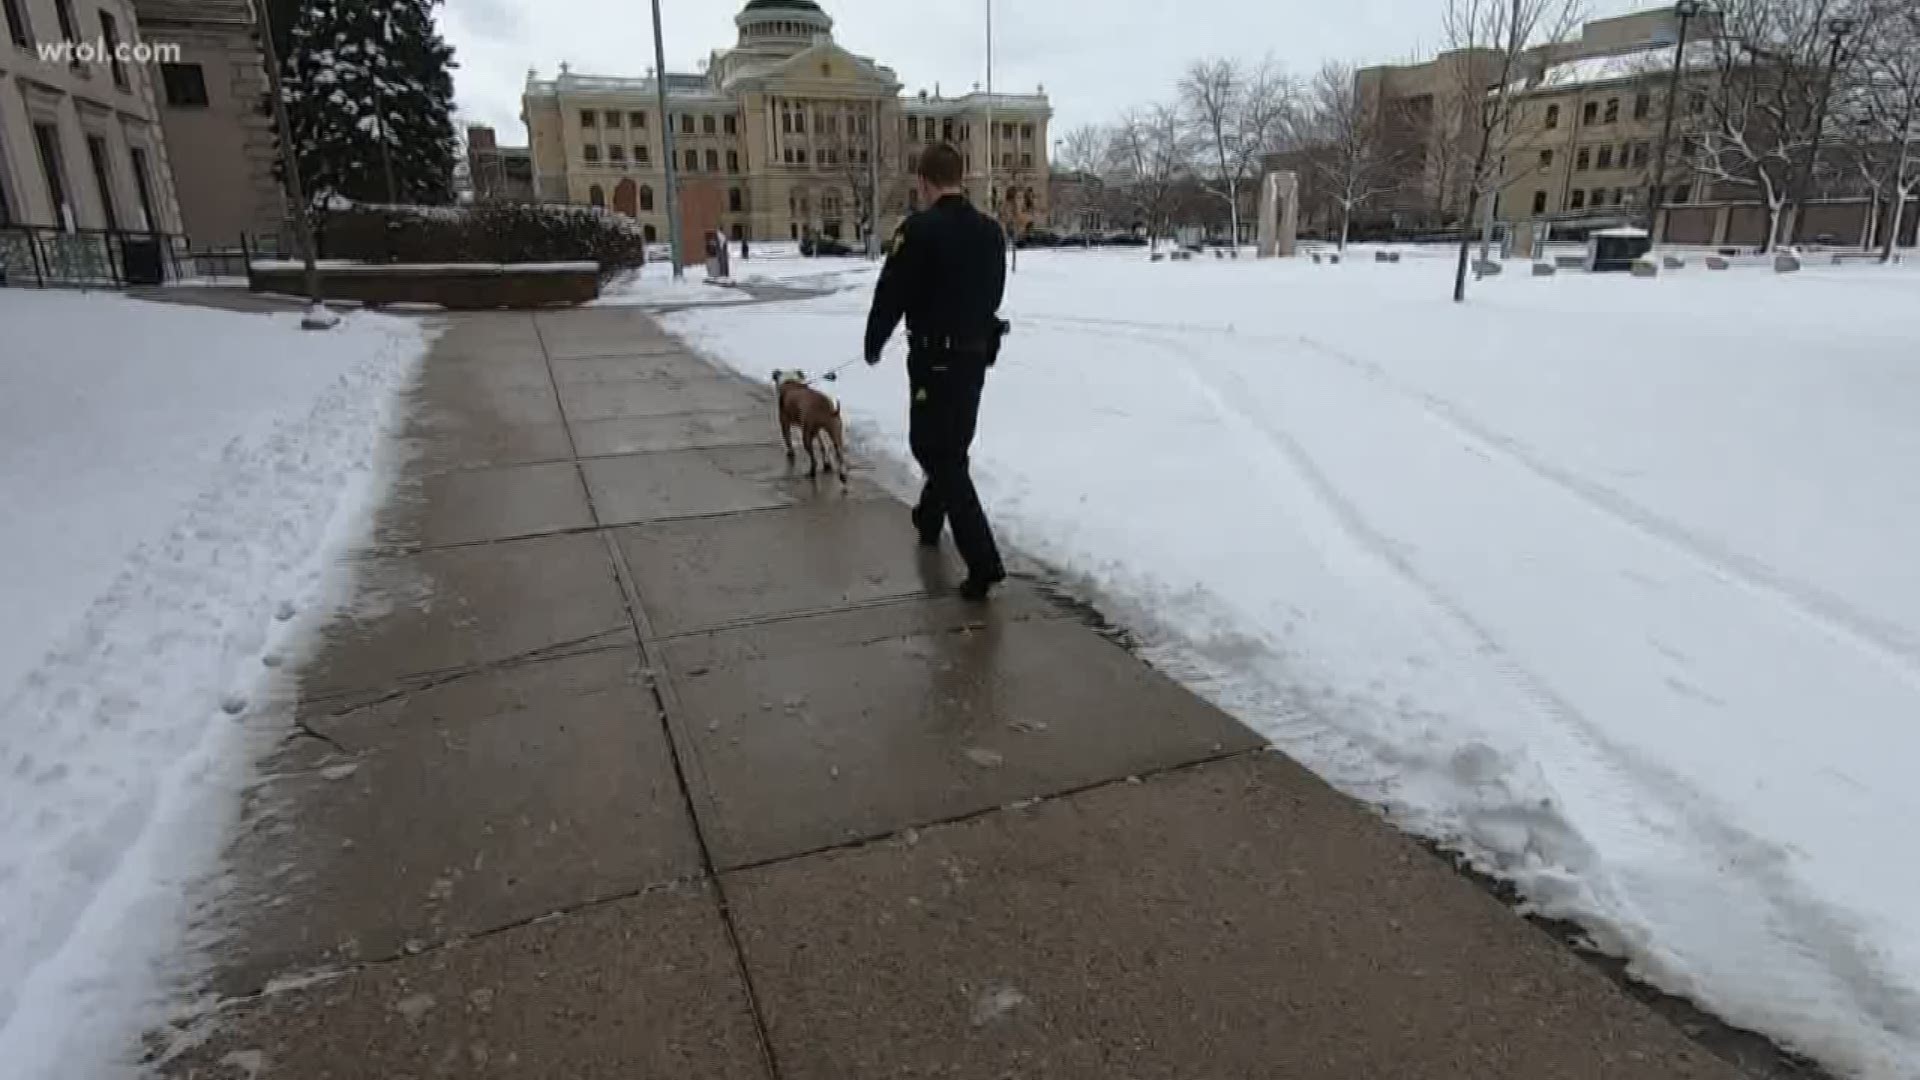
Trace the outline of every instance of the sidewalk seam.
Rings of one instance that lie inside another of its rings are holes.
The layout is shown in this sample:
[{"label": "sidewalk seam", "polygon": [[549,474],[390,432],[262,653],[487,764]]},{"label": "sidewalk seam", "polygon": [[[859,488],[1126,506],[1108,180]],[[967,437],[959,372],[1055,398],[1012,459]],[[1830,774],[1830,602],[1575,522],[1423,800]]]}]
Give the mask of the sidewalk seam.
[{"label": "sidewalk seam", "polygon": [[[642,662],[648,673],[648,683],[656,704],[661,728],[689,824],[700,852],[704,879],[711,884],[718,903],[718,914],[733,956],[764,1069],[770,1080],[782,1080],[782,1073],[774,1051],[765,1014],[743,949],[738,928],[689,784],[680,741],[675,734],[672,715],[679,705],[662,664],[647,643],[652,634],[652,627],[641,605],[636,583],[611,527],[597,526],[610,558]],[[580,472],[590,514],[596,522],[601,520],[590,485],[585,484],[571,418],[567,417],[554,364],[537,317],[534,329],[566,434],[576,471]]]}]

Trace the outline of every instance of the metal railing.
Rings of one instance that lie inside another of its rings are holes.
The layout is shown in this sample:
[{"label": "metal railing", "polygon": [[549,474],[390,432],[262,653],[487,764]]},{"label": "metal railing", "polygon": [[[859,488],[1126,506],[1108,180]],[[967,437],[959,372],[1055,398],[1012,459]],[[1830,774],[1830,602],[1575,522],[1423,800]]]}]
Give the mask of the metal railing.
[{"label": "metal railing", "polygon": [[0,285],[46,288],[53,287],[124,288],[130,286],[163,284],[190,276],[191,254],[185,236],[158,232],[91,229],[66,230],[31,225],[0,225]]}]

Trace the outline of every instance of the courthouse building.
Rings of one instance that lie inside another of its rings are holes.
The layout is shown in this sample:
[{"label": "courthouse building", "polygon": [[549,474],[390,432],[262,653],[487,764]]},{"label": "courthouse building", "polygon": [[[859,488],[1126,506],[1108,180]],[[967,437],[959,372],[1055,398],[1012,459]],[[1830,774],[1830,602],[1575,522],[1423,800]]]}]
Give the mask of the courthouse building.
[{"label": "courthouse building", "polygon": [[[978,206],[993,207],[1015,233],[1048,221],[1049,105],[1044,93],[947,96],[922,91],[906,96],[894,70],[841,48],[833,39],[833,20],[813,0],[750,0],[735,18],[739,36],[734,48],[714,51],[703,73],[664,75],[683,200],[708,210],[708,219],[733,238],[797,240],[808,233],[859,242],[877,199],[879,229],[888,229],[915,204],[910,175],[920,151],[933,142],[949,141],[967,157],[967,189]],[[655,238],[667,235],[662,128],[655,79],[577,75],[564,67],[555,79],[529,77],[523,100],[537,200],[609,207],[634,218]]]}]

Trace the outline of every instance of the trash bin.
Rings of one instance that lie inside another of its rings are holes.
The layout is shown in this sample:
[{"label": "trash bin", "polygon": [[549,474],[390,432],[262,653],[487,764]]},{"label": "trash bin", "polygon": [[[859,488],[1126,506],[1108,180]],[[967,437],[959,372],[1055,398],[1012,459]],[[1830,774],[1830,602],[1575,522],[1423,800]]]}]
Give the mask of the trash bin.
[{"label": "trash bin", "polygon": [[165,276],[161,245],[158,238],[151,236],[124,236],[121,240],[122,276],[128,286],[156,286],[164,284]]},{"label": "trash bin", "polygon": [[1649,234],[1644,230],[1636,228],[1614,228],[1594,232],[1589,238],[1588,269],[1593,272],[1631,272],[1636,261],[1651,250],[1652,242]]}]

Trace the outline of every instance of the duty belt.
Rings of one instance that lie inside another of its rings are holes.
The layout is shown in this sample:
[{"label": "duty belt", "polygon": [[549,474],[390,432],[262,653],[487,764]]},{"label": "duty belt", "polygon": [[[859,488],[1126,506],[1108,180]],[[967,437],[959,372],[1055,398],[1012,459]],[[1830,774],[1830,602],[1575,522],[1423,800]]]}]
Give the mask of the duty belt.
[{"label": "duty belt", "polygon": [[987,338],[961,335],[939,334],[911,334],[908,339],[910,348],[917,350],[965,353],[985,353],[990,351],[995,343]]}]

